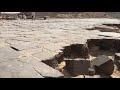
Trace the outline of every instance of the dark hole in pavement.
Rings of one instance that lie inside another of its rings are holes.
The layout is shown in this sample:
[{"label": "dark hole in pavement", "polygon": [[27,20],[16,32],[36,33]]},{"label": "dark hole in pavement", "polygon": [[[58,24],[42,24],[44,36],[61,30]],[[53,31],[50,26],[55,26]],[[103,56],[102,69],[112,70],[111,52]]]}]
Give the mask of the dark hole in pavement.
[{"label": "dark hole in pavement", "polygon": [[60,54],[55,55],[53,59],[45,60],[41,61],[44,63],[52,67],[52,68],[56,68],[58,65],[59,64],[62,62],[64,57],[63,52],[58,53]]},{"label": "dark hole in pavement", "polygon": [[64,57],[65,58],[73,58],[71,59],[80,58],[89,58],[89,51],[87,45],[88,44],[73,44],[70,46],[65,47],[64,51],[63,49]]},{"label": "dark hole in pavement", "polygon": [[[106,76],[106,74],[109,78],[110,76],[113,72],[114,68],[114,60],[107,58],[109,59],[105,58],[110,56],[114,57],[116,55],[114,54],[120,52],[120,40],[114,39],[89,39],[88,38],[87,43],[83,44],[73,44],[69,46],[64,47],[63,53],[61,53],[55,56],[54,59],[50,60],[48,60],[42,61],[46,64],[58,70],[63,73],[66,77],[73,77],[81,75],[89,75],[90,72],[89,71],[90,68],[92,68],[94,67],[91,67],[91,63],[94,62],[95,59],[99,57],[103,57],[103,59],[95,63],[97,66],[98,64],[97,68],[94,69],[96,73],[95,74]],[[92,71],[93,73],[95,72],[93,71]],[[104,67],[104,71],[103,69]]]},{"label": "dark hole in pavement", "polygon": [[66,46],[63,51],[63,56],[65,64],[64,68],[67,72],[68,73],[70,74],[68,75],[72,77],[75,76],[82,74],[88,74],[88,69],[90,66],[90,61],[88,60],[89,58],[89,50],[87,44],[86,43],[84,44],[73,44],[69,46]]},{"label": "dark hole in pavement", "polygon": [[50,59],[52,60],[47,60],[41,61],[44,63],[48,65],[53,68],[56,68],[58,64],[58,61],[54,59]]},{"label": "dark hole in pavement", "polygon": [[120,40],[114,39],[90,39],[87,41],[90,54],[91,63],[91,67],[96,66],[94,67],[95,69],[96,74],[100,74],[98,75],[103,74],[108,75],[112,75],[114,71],[114,63],[115,65],[114,60],[115,53],[120,52],[120,47],[119,49],[120,41]]},{"label": "dark hole in pavement", "polygon": [[92,52],[95,51],[100,50],[107,51],[111,51],[115,52],[117,50],[116,47],[115,42],[116,44],[116,40],[112,39],[89,39],[87,40],[89,51],[93,50],[92,51]]},{"label": "dark hole in pavement", "polygon": [[[114,54],[118,52],[120,52],[120,46],[119,48],[120,44],[120,40],[116,39],[88,39],[87,42],[90,54],[93,54],[91,53],[101,55],[102,54],[106,54],[107,55],[108,53],[108,56],[111,52],[113,54],[114,52]],[[101,50],[102,53],[100,53]],[[103,53],[104,52],[106,53]]]}]

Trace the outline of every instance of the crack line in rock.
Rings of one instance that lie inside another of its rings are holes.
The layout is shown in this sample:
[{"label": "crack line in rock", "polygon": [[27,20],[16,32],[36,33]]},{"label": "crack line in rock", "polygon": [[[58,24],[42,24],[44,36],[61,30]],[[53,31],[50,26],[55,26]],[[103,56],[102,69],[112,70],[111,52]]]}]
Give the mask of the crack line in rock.
[{"label": "crack line in rock", "polygon": [[41,75],[43,77],[44,77],[40,72],[35,69],[35,67],[33,67],[34,71]]},{"label": "crack line in rock", "polygon": [[10,46],[13,50],[17,51],[21,51],[17,49],[17,48]]}]

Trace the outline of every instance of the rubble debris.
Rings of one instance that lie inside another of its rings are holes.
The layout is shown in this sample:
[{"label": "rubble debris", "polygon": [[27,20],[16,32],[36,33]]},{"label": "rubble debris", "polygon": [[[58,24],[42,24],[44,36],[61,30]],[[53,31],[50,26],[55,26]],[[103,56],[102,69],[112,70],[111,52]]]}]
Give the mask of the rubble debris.
[{"label": "rubble debris", "polygon": [[88,45],[89,49],[90,49],[95,46],[97,46],[99,50],[111,51],[115,51],[115,46],[116,44],[115,43],[116,39],[88,39],[88,43],[87,41]]},{"label": "rubble debris", "polygon": [[59,63],[55,69],[60,71],[61,72],[65,71],[64,70],[64,68],[66,65],[65,61],[61,62],[60,65]]},{"label": "rubble debris", "polygon": [[115,53],[115,60],[119,61],[120,59],[120,53]]},{"label": "rubble debris", "polygon": [[120,69],[120,53],[115,53],[114,63],[115,63],[118,69]]},{"label": "rubble debris", "polygon": [[58,53],[55,57],[55,59],[59,62],[57,63],[61,63],[63,61],[64,57],[64,56],[63,52]]},{"label": "rubble debris", "polygon": [[[115,68],[116,66],[113,60],[113,59],[107,57],[110,56],[114,56],[115,53],[120,53],[120,37],[119,33],[107,32],[101,32],[98,30],[85,30],[88,28],[98,27],[104,23],[120,23],[120,21],[116,19],[115,20],[109,19],[98,19],[94,18],[96,19],[64,19],[65,20],[57,19],[52,19],[44,21],[45,20],[37,20],[34,22],[30,20],[10,20],[12,21],[1,20],[0,27],[1,25],[0,30],[1,35],[0,36],[2,43],[0,43],[0,77],[16,77],[21,78],[19,77],[46,78],[69,78],[79,77],[86,78],[99,78],[97,77],[103,78],[113,76],[119,76],[120,71]],[[111,29],[115,29],[110,26],[108,26],[107,29],[111,27]],[[91,68],[91,63],[95,64]],[[98,29],[103,29],[105,30],[107,28],[100,28]],[[120,63],[119,59],[118,61],[117,59],[118,63]],[[8,46],[8,50],[7,48],[6,46]],[[113,71],[114,68],[114,73]]]},{"label": "rubble debris", "polygon": [[95,74],[95,69],[94,68],[90,68],[88,69],[89,75],[90,76],[96,75]]},{"label": "rubble debris", "polygon": [[89,58],[89,52],[88,48],[86,44],[73,44],[70,46],[65,47],[64,51],[63,49],[64,55],[64,57],[67,58]]},{"label": "rubble debris", "polygon": [[78,58],[76,59],[64,59],[65,63],[66,61],[66,66],[65,67],[70,74],[74,76],[81,75],[83,75],[88,74],[88,70],[90,67],[90,60],[88,59]]},{"label": "rubble debris", "polygon": [[113,74],[114,68],[114,64],[113,60],[112,60],[109,58],[107,57],[109,56],[101,55],[99,56],[94,60],[91,62],[91,67],[94,67],[95,69],[95,74],[99,75],[100,74],[104,74],[109,75]]}]

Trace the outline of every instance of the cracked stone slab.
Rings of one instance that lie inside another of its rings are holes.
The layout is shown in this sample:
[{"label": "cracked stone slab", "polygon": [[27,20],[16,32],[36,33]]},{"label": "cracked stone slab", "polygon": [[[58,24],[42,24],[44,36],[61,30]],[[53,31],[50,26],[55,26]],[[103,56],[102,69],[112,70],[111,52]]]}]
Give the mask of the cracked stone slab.
[{"label": "cracked stone slab", "polygon": [[35,70],[42,75],[42,76],[48,78],[46,77],[51,78],[63,78],[64,76],[62,73],[57,70],[56,70],[49,66],[41,62],[39,63],[35,63],[39,65],[34,66]]},{"label": "cracked stone slab", "polygon": [[54,52],[47,50],[44,49],[43,52],[37,53],[32,55],[42,60],[43,61],[50,60],[54,59],[54,58],[58,53],[59,52]]},{"label": "cracked stone slab", "polygon": [[0,63],[0,78],[44,78],[38,73],[37,73],[31,65],[19,62],[20,61],[14,60],[16,61],[8,61]]},{"label": "cracked stone slab", "polygon": [[44,77],[48,77],[55,78],[64,77],[64,75],[60,72],[51,67],[47,65],[42,62],[41,63],[38,59],[34,58],[25,57],[20,59],[19,60],[25,63],[30,64],[33,68],[34,66],[34,70],[42,76]]},{"label": "cracked stone slab", "polygon": [[19,36],[20,37],[12,38],[11,39],[11,40],[18,41],[26,42],[30,42],[36,40],[34,38],[30,38]]},{"label": "cracked stone slab", "polygon": [[28,56],[30,57],[24,57],[17,59],[20,61],[24,63],[34,64],[34,63],[42,61],[40,59],[33,56]]},{"label": "cracked stone slab", "polygon": [[19,58],[23,57],[32,56],[33,54],[42,53],[43,49],[44,48],[39,47],[35,47],[35,48],[26,49],[26,50],[19,51],[20,53],[20,57]]},{"label": "cracked stone slab", "polygon": [[14,40],[13,42],[9,42],[11,45],[10,46],[15,48],[19,50],[19,51],[31,48],[38,46],[40,45],[38,43],[30,42],[17,41],[15,42]]},{"label": "cracked stone slab", "polygon": [[10,47],[2,47],[4,48],[0,48],[0,62],[11,60],[13,60],[19,57],[19,52],[14,50]]},{"label": "cracked stone slab", "polygon": [[[19,54],[27,57],[27,59],[22,59],[23,57],[19,58],[22,60],[19,62],[25,63],[26,67],[27,65],[27,64],[31,62],[31,65],[29,66],[28,67],[33,67],[33,62],[35,67],[39,66],[40,65],[42,64],[37,65],[37,63],[39,61],[45,60],[48,59],[54,59],[54,56],[59,53],[61,52],[61,50],[57,50],[55,49],[60,49],[59,47],[69,46],[72,44],[77,44],[75,43],[81,44],[79,43],[84,43],[85,40],[89,38],[100,38],[98,39],[106,38],[119,38],[117,34],[117,37],[115,34],[111,36],[111,34],[107,34],[107,36],[109,35],[110,37],[102,36],[98,35],[100,32],[96,30],[95,31],[87,30],[85,29],[89,28],[93,28],[102,24],[107,23],[105,24],[112,23],[110,24],[116,23],[120,23],[120,20],[108,19],[98,19],[94,18],[96,19],[51,19],[46,21],[37,20],[33,22],[34,21],[28,20],[21,20],[5,21],[1,21],[0,33],[2,37],[0,39],[4,39],[8,42],[2,43],[0,43],[1,47],[0,48],[3,48],[4,44],[8,43],[9,46],[9,44],[12,46],[20,50],[27,51],[22,54],[21,53]],[[37,49],[32,49],[39,46],[43,48],[45,44],[49,44],[45,46],[46,48],[47,46],[46,51],[42,51],[36,48]],[[38,73],[37,69],[34,68],[30,70],[35,72]],[[57,47],[51,44],[52,45],[48,45],[51,43],[56,43]],[[10,59],[10,61],[13,60],[15,61],[15,59]],[[6,54],[4,56],[6,55],[7,57],[10,55]],[[38,61],[34,61],[32,60],[38,60]],[[26,68],[23,68],[27,70],[27,67]],[[3,72],[5,71],[2,68]],[[14,39],[15,40],[12,40],[10,39]],[[1,61],[3,58],[0,59]],[[0,54],[1,56],[1,51]],[[33,57],[36,56],[35,58]],[[50,50],[51,48],[51,52]],[[11,57],[13,57],[12,55]],[[15,67],[17,67],[16,65]],[[22,68],[21,70],[23,70]],[[29,74],[31,74],[30,72]],[[114,36],[116,37],[113,37]],[[59,43],[61,44],[58,44]],[[68,44],[70,45],[67,45]],[[10,54],[11,56],[11,53]],[[35,56],[32,56],[33,55]]]},{"label": "cracked stone slab", "polygon": [[21,51],[22,50],[28,49],[38,46],[38,44],[29,43],[29,44],[17,45],[11,45],[11,46],[16,48],[17,49]]},{"label": "cracked stone slab", "polygon": [[11,45],[24,44],[29,44],[31,42],[26,42],[18,40],[11,38],[13,39],[8,39],[4,42],[11,44]]},{"label": "cracked stone slab", "polygon": [[55,43],[48,43],[50,44],[46,44],[42,46],[46,49],[54,52],[55,51],[63,49],[63,47]]}]

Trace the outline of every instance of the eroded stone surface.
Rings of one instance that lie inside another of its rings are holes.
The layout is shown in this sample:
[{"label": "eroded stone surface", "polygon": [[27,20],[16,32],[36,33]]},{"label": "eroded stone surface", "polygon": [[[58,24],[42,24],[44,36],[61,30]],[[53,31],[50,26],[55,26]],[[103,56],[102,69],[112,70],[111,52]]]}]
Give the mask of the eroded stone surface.
[{"label": "eroded stone surface", "polygon": [[[50,76],[55,77],[64,76],[52,68],[41,62],[42,61],[49,60],[53,60],[54,56],[60,53],[63,48],[67,46],[69,46],[73,44],[82,44],[86,43],[87,39],[95,38],[96,39],[104,39],[104,38],[108,39],[112,38],[113,39],[120,39],[119,33],[112,33],[114,32],[108,33],[103,33],[98,30],[88,30],[86,29],[97,27],[103,24],[120,24],[120,20],[116,19],[99,19],[96,18],[92,19],[59,19],[39,20],[34,21],[28,20],[12,20],[6,21],[4,20],[0,21],[0,67],[1,77],[42,77],[38,72],[42,73],[43,76],[48,77]],[[15,62],[13,61],[19,60],[23,65],[24,63],[23,67],[22,67],[17,64],[15,64],[19,66],[14,66]],[[6,67],[9,62],[14,62],[12,69]],[[10,46],[15,48],[15,49],[10,48]],[[18,70],[20,73],[16,74]],[[6,46],[9,46],[9,48],[6,48]],[[18,48],[18,51],[14,50]],[[50,70],[53,73],[49,73]],[[118,43],[119,45],[119,42],[115,42]],[[116,46],[119,47],[119,46],[120,45]],[[31,64],[28,63],[31,62]],[[19,53],[20,55],[17,54]],[[32,60],[37,60],[35,61]],[[12,74],[10,73],[13,72]]]}]

